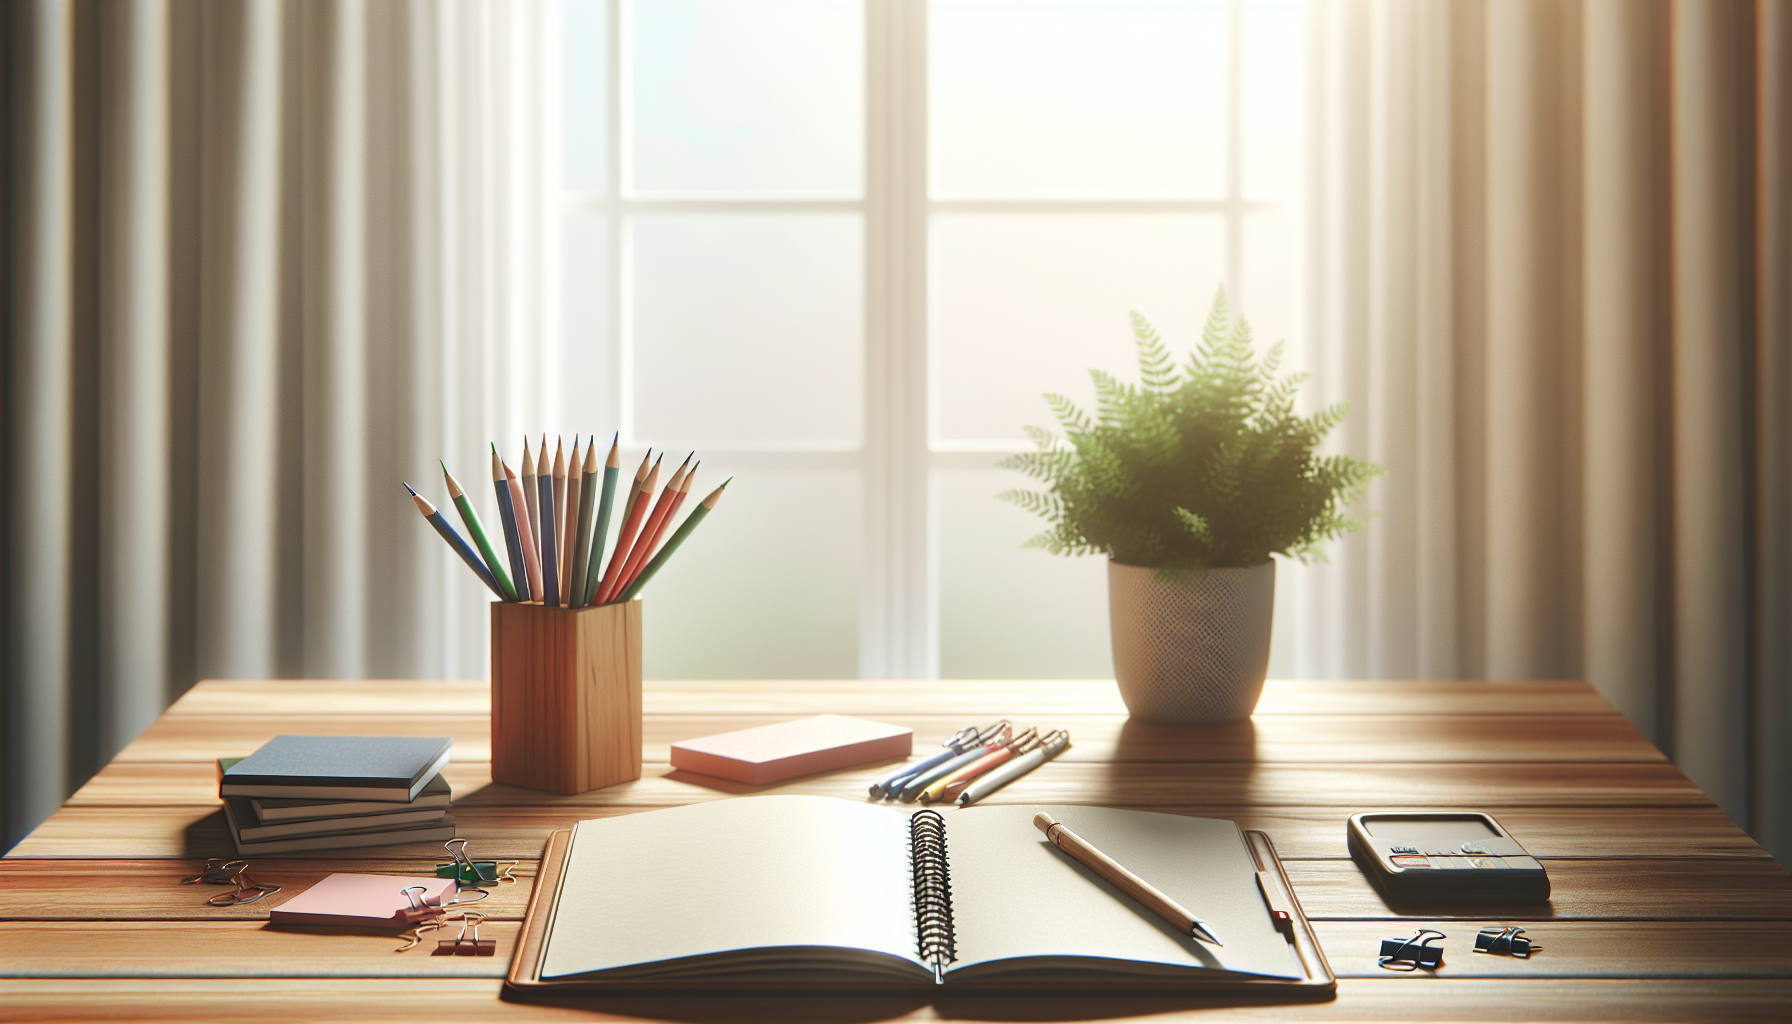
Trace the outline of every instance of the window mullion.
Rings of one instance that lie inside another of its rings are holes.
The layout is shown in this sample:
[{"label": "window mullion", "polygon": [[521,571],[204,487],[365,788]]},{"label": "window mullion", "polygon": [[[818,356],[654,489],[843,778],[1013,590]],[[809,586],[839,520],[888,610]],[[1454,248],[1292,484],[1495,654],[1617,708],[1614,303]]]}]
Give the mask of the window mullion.
[{"label": "window mullion", "polygon": [[929,587],[926,434],[926,213],[925,209],[926,55],[926,4],[911,0],[866,0],[866,214],[867,218],[865,568],[861,590],[859,675],[868,678],[925,678],[937,675],[937,624]]}]

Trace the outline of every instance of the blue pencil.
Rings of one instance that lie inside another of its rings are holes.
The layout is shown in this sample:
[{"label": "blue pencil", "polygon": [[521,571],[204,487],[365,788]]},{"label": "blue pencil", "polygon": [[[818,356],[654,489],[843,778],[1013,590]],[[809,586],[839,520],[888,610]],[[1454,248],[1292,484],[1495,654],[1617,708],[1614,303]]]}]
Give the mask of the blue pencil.
[{"label": "blue pencil", "polygon": [[494,487],[512,572],[511,577],[516,583],[520,602],[530,600],[528,577],[519,528],[506,474],[501,460],[493,442],[492,447],[492,465]]},{"label": "blue pencil", "polygon": [[505,595],[478,554],[444,518],[432,504],[418,494],[409,484],[404,483],[406,490],[410,492],[419,510],[449,545],[501,601],[505,599]]},{"label": "blue pencil", "polygon": [[544,602],[545,607],[559,607],[559,598],[556,509],[553,476],[548,471],[544,433],[537,465],[539,554],[542,567]]}]

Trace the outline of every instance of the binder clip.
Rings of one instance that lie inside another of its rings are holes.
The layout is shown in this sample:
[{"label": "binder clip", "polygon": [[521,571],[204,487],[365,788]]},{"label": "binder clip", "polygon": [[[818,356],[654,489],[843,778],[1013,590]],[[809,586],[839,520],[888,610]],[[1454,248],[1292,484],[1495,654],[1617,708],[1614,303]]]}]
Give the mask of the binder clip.
[{"label": "binder clip", "polygon": [[1521,927],[1493,925],[1481,928],[1476,936],[1474,952],[1495,955],[1505,955],[1521,959],[1528,959],[1532,953],[1543,948],[1522,935],[1525,930]]},{"label": "binder clip", "polygon": [[472,885],[492,884],[517,881],[512,872],[518,862],[513,861],[503,865],[502,871],[498,861],[473,861],[466,852],[467,839],[457,838],[447,841],[444,845],[454,859],[448,863],[439,863],[435,866],[437,878],[454,878],[459,884]]},{"label": "binder clip", "polygon": [[395,912],[394,918],[415,925],[445,915],[447,903],[439,906],[427,903],[427,889],[423,886],[411,886],[399,890],[410,905]]},{"label": "binder clip", "polygon": [[253,903],[266,896],[281,891],[281,886],[256,883],[247,872],[248,861],[230,861],[223,867],[231,870],[229,881],[223,884],[233,884],[238,887],[232,892],[220,894],[211,898],[207,902],[210,906],[225,907]]},{"label": "binder clip", "polygon": [[461,929],[456,938],[451,940],[440,940],[431,955],[436,956],[458,955],[463,956],[495,956],[495,939],[479,939],[478,934],[478,924],[485,918],[480,912],[468,911],[463,914]]},{"label": "binder clip", "polygon": [[1377,965],[1381,968],[1394,971],[1407,972],[1423,969],[1435,969],[1442,965],[1443,949],[1441,945],[1431,945],[1446,938],[1444,933],[1431,929],[1421,928],[1409,939],[1382,939]]},{"label": "binder clip", "polygon": [[247,861],[235,861],[218,858],[207,859],[205,869],[199,874],[181,880],[182,884],[203,883],[217,885],[235,885],[235,872]]}]

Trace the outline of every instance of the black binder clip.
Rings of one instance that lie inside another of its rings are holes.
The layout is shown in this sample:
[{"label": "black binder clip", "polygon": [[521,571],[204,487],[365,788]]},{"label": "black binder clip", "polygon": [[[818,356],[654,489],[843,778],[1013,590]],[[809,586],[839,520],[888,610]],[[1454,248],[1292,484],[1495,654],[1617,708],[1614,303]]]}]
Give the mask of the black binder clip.
[{"label": "black binder clip", "polygon": [[454,858],[453,862],[436,864],[435,869],[437,878],[454,878],[459,884],[475,886],[517,881],[512,872],[517,862],[509,862],[501,868],[498,861],[474,861],[466,853],[467,839],[458,838],[447,841],[444,846]]},{"label": "black binder clip", "polygon": [[1495,955],[1505,955],[1521,959],[1528,959],[1532,953],[1543,949],[1523,935],[1524,929],[1519,926],[1494,926],[1482,927],[1476,935],[1474,952]]},{"label": "black binder clip", "polygon": [[1408,972],[1420,969],[1432,970],[1442,966],[1443,950],[1442,945],[1431,945],[1446,938],[1444,933],[1431,929],[1421,928],[1409,939],[1382,939],[1377,965],[1381,968],[1394,971]]}]

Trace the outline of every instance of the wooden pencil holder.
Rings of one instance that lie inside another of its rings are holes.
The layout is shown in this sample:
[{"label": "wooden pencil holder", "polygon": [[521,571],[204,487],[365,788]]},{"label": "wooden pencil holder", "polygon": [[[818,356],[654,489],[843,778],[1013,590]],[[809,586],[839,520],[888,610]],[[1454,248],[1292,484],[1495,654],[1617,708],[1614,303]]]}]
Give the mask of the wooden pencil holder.
[{"label": "wooden pencil holder", "polygon": [[642,613],[639,599],[621,603],[576,609],[550,608],[535,604],[493,602],[491,623],[492,777],[495,782],[570,795],[640,778],[642,759]]}]

